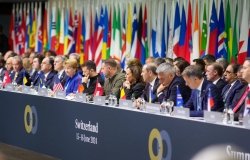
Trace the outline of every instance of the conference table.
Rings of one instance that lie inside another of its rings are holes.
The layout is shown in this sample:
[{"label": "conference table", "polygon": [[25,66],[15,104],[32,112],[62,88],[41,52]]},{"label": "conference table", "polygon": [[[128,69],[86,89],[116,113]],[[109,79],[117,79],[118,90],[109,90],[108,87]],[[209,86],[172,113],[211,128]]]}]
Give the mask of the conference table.
[{"label": "conference table", "polygon": [[88,160],[98,160],[102,159],[109,160],[145,160],[149,159],[186,160],[190,159],[201,150],[212,145],[219,145],[223,143],[225,151],[228,155],[240,155],[250,159],[250,130],[238,125],[228,125],[220,123],[213,124],[208,123],[201,119],[197,119],[176,117],[158,113],[148,113],[137,109],[122,107],[113,107],[102,105],[98,105],[59,98],[35,95],[29,93],[13,92],[4,90],[0,90],[0,142],[20,147],[55,157],[60,159],[71,160],[85,159]]}]

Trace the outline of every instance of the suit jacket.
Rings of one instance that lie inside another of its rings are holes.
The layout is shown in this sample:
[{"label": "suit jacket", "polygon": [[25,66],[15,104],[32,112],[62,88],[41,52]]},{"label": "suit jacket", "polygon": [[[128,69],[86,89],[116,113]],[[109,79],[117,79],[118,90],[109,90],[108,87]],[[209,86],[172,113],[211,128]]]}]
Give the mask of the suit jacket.
[{"label": "suit jacket", "polygon": [[218,89],[221,94],[223,89],[227,84],[227,82],[223,79],[220,78],[216,84],[215,84]]},{"label": "suit jacket", "polygon": [[125,74],[121,72],[118,71],[113,77],[109,78],[106,79],[104,85],[104,93],[106,96],[110,96],[108,95],[113,94],[118,98],[120,97],[120,88],[121,88],[123,83],[125,79]]},{"label": "suit jacket", "polygon": [[214,100],[214,106],[212,109],[212,111],[222,111],[223,109],[223,104],[221,96],[219,92],[218,93],[218,88],[211,82],[210,82],[205,79],[204,80],[202,86],[200,95],[201,103],[201,111],[198,111],[197,108],[197,90],[193,89],[191,95],[191,96],[188,101],[184,106],[188,108],[190,108],[190,116],[195,117],[202,117],[203,115],[203,110],[207,110],[208,101],[208,97],[209,89],[210,88],[213,100]]},{"label": "suit jacket", "polygon": [[136,83],[130,86],[130,89],[125,88],[125,91],[126,99],[130,99],[129,100],[133,97],[136,99],[140,97],[141,97],[142,93],[143,95],[143,90],[145,87],[145,83],[141,82],[137,83]]},{"label": "suit jacket", "polygon": [[30,86],[31,83],[29,73],[23,68],[17,73],[17,77],[15,78],[16,72],[15,72],[12,74],[11,75],[12,83],[15,79],[15,81],[18,85],[23,85],[23,81],[25,76],[27,80],[27,83],[24,85]]},{"label": "suit jacket", "polygon": [[[237,122],[239,115],[240,114],[244,114],[245,108],[245,99],[240,105],[239,109],[235,112],[234,117],[234,118]],[[237,101],[239,101],[243,95],[248,86],[249,85],[245,85],[239,92],[237,92],[235,96],[238,97]],[[247,96],[248,96],[249,99],[250,97],[250,91]],[[234,109],[237,104],[238,103],[236,103],[234,107],[233,107]]]},{"label": "suit jacket", "polygon": [[0,81],[4,81],[3,80],[5,74],[6,68],[4,66],[0,72]]},{"label": "suit jacket", "polygon": [[175,76],[171,83],[170,83],[168,87],[167,87],[163,90],[163,94],[162,94],[158,97],[158,101],[161,103],[165,100],[169,99],[170,100],[174,102],[174,105],[176,105],[177,93],[177,84],[179,87],[179,89],[183,99],[184,105],[187,102],[190,97],[191,93],[191,89],[187,86],[186,87],[185,82],[183,78],[181,77]]},{"label": "suit jacket", "polygon": [[83,76],[79,75],[79,73],[76,73],[73,77],[69,77],[66,82],[64,87],[66,91],[66,95],[70,94],[71,93],[76,93],[78,90],[79,85],[81,84],[82,77]]},{"label": "suit jacket", "polygon": [[[62,74],[59,78],[60,82],[62,85],[63,86],[64,86],[66,82],[69,77],[67,76],[65,71],[64,70]],[[58,74],[58,72],[56,76],[60,76]]]},{"label": "suit jacket", "polygon": [[82,83],[84,87],[84,89],[83,93],[86,93],[88,95],[93,95],[96,87],[97,81],[98,79],[98,83],[100,83],[102,87],[104,85],[104,81],[101,76],[100,74],[97,75],[93,77],[91,77],[89,78],[89,82],[88,86],[87,83]]},{"label": "suit jacket", "polygon": [[53,90],[54,81],[54,77],[56,74],[56,72],[55,71],[51,71],[45,79],[45,75],[42,71],[40,75],[38,75],[38,84],[42,82],[42,83],[45,87],[50,89]]},{"label": "suit jacket", "polygon": [[[241,96],[240,94],[239,94],[242,88],[246,86],[246,85],[241,82],[240,80],[236,80],[235,84],[233,85],[229,91],[228,90],[230,88],[230,84],[227,84],[223,89],[221,94],[224,102],[224,106],[229,108],[233,109],[239,100]],[[228,93],[226,92],[228,91]]]},{"label": "suit jacket", "polygon": [[[160,79],[156,78],[153,88],[153,96],[151,102],[153,103],[158,102],[157,92],[157,88],[158,88],[160,84],[159,85],[159,80]],[[143,91],[143,93],[141,97],[145,99],[145,101],[147,101],[148,103],[149,99],[149,89],[150,85],[151,84],[147,83]]]}]

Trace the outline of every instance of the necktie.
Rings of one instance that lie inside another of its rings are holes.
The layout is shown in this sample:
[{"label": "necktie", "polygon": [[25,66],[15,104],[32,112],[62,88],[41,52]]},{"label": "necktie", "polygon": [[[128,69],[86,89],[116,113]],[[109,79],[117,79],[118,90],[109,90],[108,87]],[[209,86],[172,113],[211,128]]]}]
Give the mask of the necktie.
[{"label": "necktie", "polygon": [[201,111],[201,101],[200,94],[200,90],[197,89],[196,92],[196,96],[197,100],[196,98],[197,102],[197,111]]},{"label": "necktie", "polygon": [[153,91],[152,90],[152,86],[153,85],[149,84],[149,103],[153,102],[152,101],[152,99],[153,95],[152,97]]},{"label": "necktie", "polygon": [[18,72],[15,72],[15,73],[14,77],[13,82],[17,82],[16,81],[18,75]]},{"label": "necktie", "polygon": [[231,84],[229,84],[226,89],[226,91],[223,97],[223,100],[225,103],[229,92],[231,88]]}]

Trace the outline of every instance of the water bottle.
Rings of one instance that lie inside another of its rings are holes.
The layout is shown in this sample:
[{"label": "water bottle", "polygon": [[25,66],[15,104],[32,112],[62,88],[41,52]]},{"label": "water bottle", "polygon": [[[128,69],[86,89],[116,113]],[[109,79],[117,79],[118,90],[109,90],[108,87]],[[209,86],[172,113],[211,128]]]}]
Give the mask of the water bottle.
[{"label": "water bottle", "polygon": [[226,124],[227,124],[229,120],[228,109],[229,108],[225,108],[223,111],[223,123]]},{"label": "water bottle", "polygon": [[145,111],[146,111],[146,102],[144,98],[143,97],[140,101],[140,110]]},{"label": "water bottle", "polygon": [[163,101],[160,106],[160,113],[165,114],[167,113],[167,102],[165,101]]},{"label": "water bottle", "polygon": [[114,107],[118,106],[117,98],[114,94],[113,96],[113,105]]},{"label": "water bottle", "polygon": [[228,124],[233,124],[234,118],[234,113],[232,109],[230,108],[228,111],[229,121],[228,119]]},{"label": "water bottle", "polygon": [[108,102],[109,106],[113,106],[113,95],[111,93],[109,96],[109,104]]}]

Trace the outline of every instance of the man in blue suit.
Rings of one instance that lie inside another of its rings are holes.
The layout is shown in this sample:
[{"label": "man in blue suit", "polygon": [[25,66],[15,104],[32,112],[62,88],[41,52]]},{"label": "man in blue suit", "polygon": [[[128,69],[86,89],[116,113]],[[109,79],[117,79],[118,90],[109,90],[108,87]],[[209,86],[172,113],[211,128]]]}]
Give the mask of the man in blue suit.
[{"label": "man in blue suit", "polygon": [[65,60],[65,58],[63,56],[59,55],[55,57],[54,66],[55,71],[57,71],[56,78],[58,78],[60,82],[62,85],[63,86],[64,86],[68,78],[69,78],[66,74],[65,70],[64,69],[64,65],[63,67]]},{"label": "man in blue suit", "polygon": [[167,63],[163,63],[158,66],[157,71],[160,84],[160,85],[157,90],[158,101],[161,103],[165,100],[169,100],[173,101],[176,106],[177,94],[177,86],[178,86],[184,102],[185,104],[189,98],[191,94],[191,89],[185,85],[185,81],[180,77],[176,76],[176,71],[173,64]]},{"label": "man in blue suit", "polygon": [[224,75],[225,79],[228,84],[224,87],[221,94],[224,102],[224,106],[227,108],[235,109],[234,108],[235,106],[238,102],[240,98],[239,94],[238,94],[245,85],[239,79],[238,81],[237,73],[239,66],[238,64],[230,64],[226,69]]},{"label": "man in blue suit", "polygon": [[185,81],[186,81],[186,85],[190,87],[192,90],[191,96],[188,101],[184,106],[185,107],[190,108],[190,116],[197,117],[202,117],[203,115],[203,110],[207,110],[208,102],[208,98],[209,90],[211,91],[212,97],[214,101],[214,106],[210,109],[213,111],[222,111],[223,107],[223,104],[220,93],[218,91],[217,87],[211,82],[210,82],[203,78],[203,74],[202,71],[199,66],[194,65],[190,65],[192,66],[188,66],[183,72],[182,75]]},{"label": "man in blue suit", "polygon": [[42,62],[41,65],[41,69],[42,73],[40,77],[40,79],[43,83],[43,85],[47,88],[48,88],[52,90],[53,89],[54,81],[54,77],[56,74],[56,72],[54,70],[54,59],[51,57],[45,57]]},{"label": "man in blue suit", "polygon": [[145,64],[142,69],[142,73],[141,74],[143,78],[144,82],[146,82],[146,85],[144,89],[143,93],[141,97],[145,99],[145,101],[152,103],[154,103],[158,101],[157,94],[157,89],[159,85],[159,78],[158,80],[156,71],[157,67],[154,63],[148,63],[150,64]]},{"label": "man in blue suit", "polygon": [[12,77],[11,75],[12,81],[13,82],[14,82],[18,85],[28,85],[29,87],[30,83],[30,78],[28,77],[30,77],[28,73],[23,67],[22,60],[20,56],[15,56],[14,58],[13,56],[12,63],[14,72]]}]

